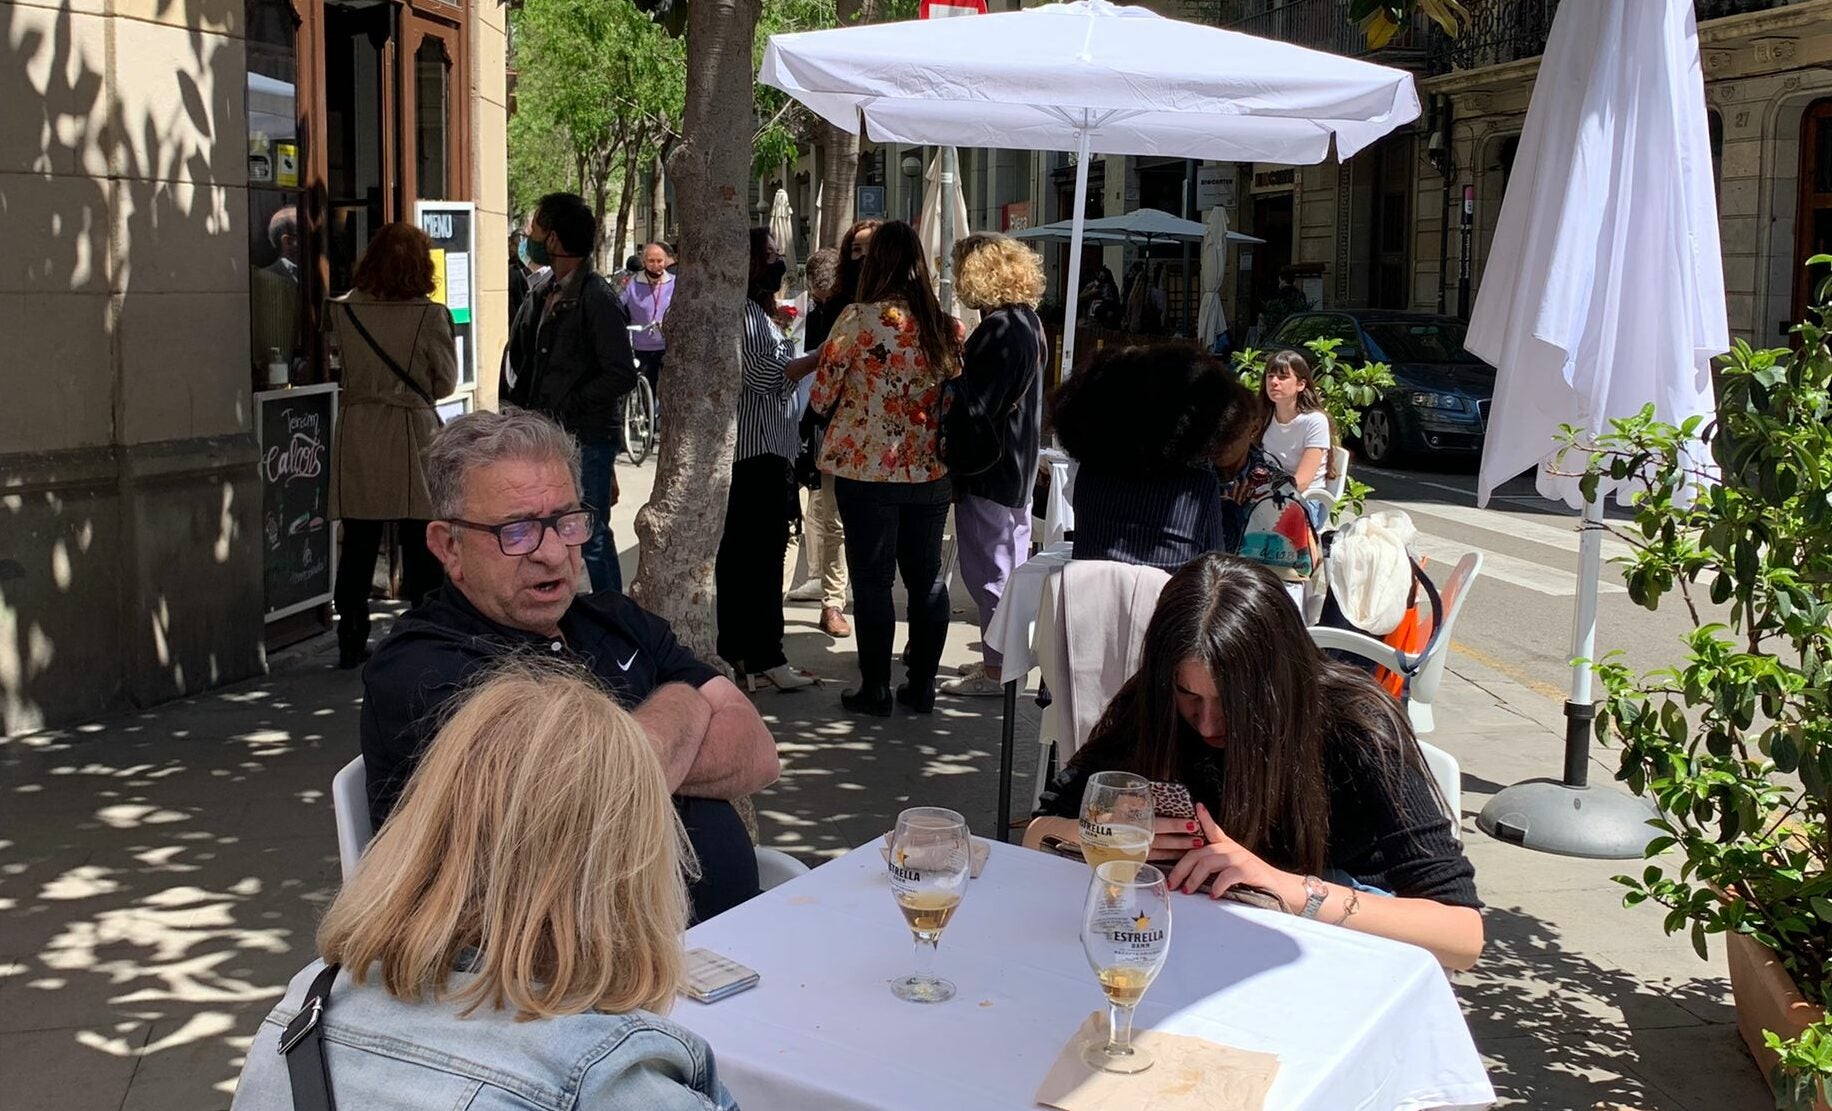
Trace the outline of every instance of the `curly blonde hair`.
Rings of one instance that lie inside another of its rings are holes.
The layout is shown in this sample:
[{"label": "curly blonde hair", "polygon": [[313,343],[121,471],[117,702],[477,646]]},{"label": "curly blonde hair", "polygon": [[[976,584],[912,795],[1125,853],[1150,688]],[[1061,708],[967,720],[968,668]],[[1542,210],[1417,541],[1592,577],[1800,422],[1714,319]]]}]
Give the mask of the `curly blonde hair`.
[{"label": "curly blonde hair", "polygon": [[959,241],[954,248],[954,287],[957,298],[967,307],[984,310],[1022,303],[1034,309],[1041,301],[1045,286],[1042,260],[1033,249],[1004,235],[980,232]]}]

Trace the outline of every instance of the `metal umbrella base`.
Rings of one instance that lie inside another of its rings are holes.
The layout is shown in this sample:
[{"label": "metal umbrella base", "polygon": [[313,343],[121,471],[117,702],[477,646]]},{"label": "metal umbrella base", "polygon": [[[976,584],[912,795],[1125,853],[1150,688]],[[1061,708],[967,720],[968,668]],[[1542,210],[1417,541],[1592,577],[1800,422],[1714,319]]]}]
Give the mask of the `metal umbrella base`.
[{"label": "metal umbrella base", "polygon": [[1646,800],[1607,787],[1573,786],[1551,778],[1520,782],[1501,791],[1483,809],[1477,820],[1478,827],[1493,838],[1534,850],[1568,856],[1599,859],[1639,859],[1657,832],[1646,823],[1659,815],[1657,809]]}]

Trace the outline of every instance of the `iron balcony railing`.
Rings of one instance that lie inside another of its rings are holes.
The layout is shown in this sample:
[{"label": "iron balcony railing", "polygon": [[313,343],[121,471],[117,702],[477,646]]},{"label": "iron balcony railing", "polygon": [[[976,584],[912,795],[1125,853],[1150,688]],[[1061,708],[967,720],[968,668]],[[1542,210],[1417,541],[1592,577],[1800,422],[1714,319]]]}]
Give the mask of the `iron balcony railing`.
[{"label": "iron balcony railing", "polygon": [[[1482,68],[1539,56],[1543,50],[1559,0],[1463,0],[1469,20],[1455,39],[1445,35],[1421,14],[1379,51],[1369,51],[1361,29],[1349,15],[1350,0],[1210,0],[1213,23],[1222,27],[1352,57],[1365,57],[1435,73]],[[1699,22],[1788,6],[1805,0],[1694,0]]]}]

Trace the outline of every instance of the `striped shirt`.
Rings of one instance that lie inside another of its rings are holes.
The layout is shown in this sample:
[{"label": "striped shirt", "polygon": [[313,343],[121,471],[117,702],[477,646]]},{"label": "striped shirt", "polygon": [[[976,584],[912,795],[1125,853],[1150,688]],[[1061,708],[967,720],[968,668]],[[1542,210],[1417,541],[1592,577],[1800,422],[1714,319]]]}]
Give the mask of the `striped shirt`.
[{"label": "striped shirt", "polygon": [[1202,553],[1225,548],[1221,483],[1212,467],[1193,467],[1181,473],[1149,478],[1120,475],[1083,462],[1078,469],[1073,492],[1075,523],[1072,558],[1109,560],[1156,567],[1172,572]]},{"label": "striped shirt", "polygon": [[800,446],[798,422],[791,410],[795,388],[783,372],[793,353],[792,343],[784,337],[769,316],[755,301],[746,301],[742,347],[742,387],[738,404],[737,436],[734,462],[768,454],[792,460],[799,454]]}]

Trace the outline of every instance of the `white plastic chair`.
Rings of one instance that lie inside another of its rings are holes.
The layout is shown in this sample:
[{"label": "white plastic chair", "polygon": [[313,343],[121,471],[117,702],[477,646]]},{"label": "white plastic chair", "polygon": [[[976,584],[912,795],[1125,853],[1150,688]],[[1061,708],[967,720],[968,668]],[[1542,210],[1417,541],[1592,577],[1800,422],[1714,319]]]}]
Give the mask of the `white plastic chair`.
[{"label": "white plastic chair", "polygon": [[787,853],[766,847],[758,847],[755,851],[758,867],[761,890],[768,891],[811,871],[808,865]]},{"label": "white plastic chair", "polygon": [[[334,777],[332,784],[332,798],[339,849],[342,878],[347,883],[353,876],[362,854],[374,834],[366,793],[366,766],[360,754],[342,767]],[[774,849],[758,847],[756,853],[761,889],[768,890],[809,871],[808,866],[790,855]]]},{"label": "white plastic chair", "polygon": [[1334,469],[1334,477],[1327,479],[1325,489],[1330,499],[1329,505],[1333,507],[1345,497],[1351,454],[1345,447],[1335,446],[1330,449],[1329,460]]},{"label": "white plastic chair", "polygon": [[[1456,622],[1471,587],[1479,576],[1483,561],[1482,552],[1470,552],[1463,556],[1439,592],[1444,620],[1426,657],[1419,665],[1408,687],[1407,710],[1415,732],[1422,736],[1435,731],[1433,705],[1442,681],[1445,662],[1450,652]],[[1349,652],[1394,671],[1403,671],[1398,650],[1365,634],[1343,629],[1311,626],[1308,631],[1319,648]]]},{"label": "white plastic chair", "polygon": [[366,766],[362,756],[358,755],[341,768],[333,778],[331,790],[343,881],[347,883],[353,876],[361,856],[373,832],[366,792]]}]

